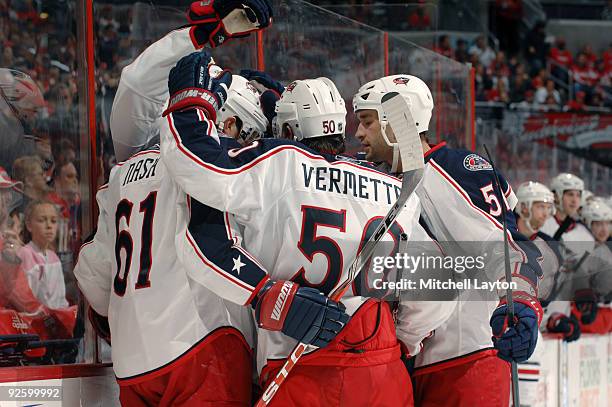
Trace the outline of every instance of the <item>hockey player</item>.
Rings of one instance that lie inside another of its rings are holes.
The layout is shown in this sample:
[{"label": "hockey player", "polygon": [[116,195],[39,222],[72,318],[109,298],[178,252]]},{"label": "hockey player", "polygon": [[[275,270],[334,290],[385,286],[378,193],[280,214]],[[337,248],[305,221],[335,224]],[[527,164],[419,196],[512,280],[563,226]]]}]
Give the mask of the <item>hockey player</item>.
[{"label": "hockey player", "polygon": [[[398,197],[399,180],[335,155],[322,154],[299,143],[286,140],[261,139],[241,149],[233,150],[224,146],[212,124],[224,98],[224,91],[231,77],[228,72],[206,77],[202,83],[195,74],[208,66],[207,56],[200,54],[193,54],[182,59],[170,73],[169,84],[172,96],[167,112],[167,125],[161,132],[162,158],[185,192],[203,203],[234,214],[238,223],[244,228],[244,247],[256,255],[274,279],[287,280],[283,283],[263,281],[253,293],[253,302],[260,328],[287,327],[284,304],[305,286],[314,293],[329,294],[346,272],[345,268],[356,255],[362,239],[372,231]],[[413,405],[409,379],[402,363],[392,318],[386,303],[361,297],[349,291],[342,301],[352,317],[344,330],[326,348],[303,357],[277,392],[271,405],[319,406],[362,405]],[[334,154],[342,150],[346,112],[343,100],[331,80],[321,79],[297,81],[289,85],[278,104],[277,127],[311,146]],[[258,338],[258,366],[264,386],[270,382],[296,343],[280,333],[260,330]],[[420,306],[420,319],[415,315],[410,328],[416,348],[437,324],[445,319],[454,306],[431,302]],[[388,232],[397,240],[402,230],[410,238],[425,239],[426,235],[418,226],[415,213],[418,209],[418,199],[412,197]],[[277,311],[260,299],[262,295],[279,297]],[[205,97],[185,98],[186,91],[200,88]],[[220,295],[228,296],[241,290],[237,287],[227,287]],[[240,273],[242,279],[247,279],[246,273]]]},{"label": "hockey player", "polygon": [[[555,195],[556,212],[554,216],[547,220],[542,228],[542,232],[554,237],[556,241],[560,239],[565,242],[567,247],[574,252],[574,255],[578,257],[588,250],[592,250],[592,244],[594,240],[591,234],[585,226],[576,220],[578,217],[578,210],[581,204],[581,197],[584,190],[584,184],[583,180],[572,174],[566,173],[562,173],[551,179],[550,188]],[[567,244],[567,242],[578,242],[574,244]]]},{"label": "hockey player", "polygon": [[[393,75],[369,82],[359,89],[353,100],[354,110],[360,123],[356,135],[363,147],[368,160],[383,163],[382,167],[395,174],[401,171],[395,137],[387,125],[381,106],[381,97],[389,91],[398,92],[407,99],[421,137],[426,163],[425,175],[417,192],[422,204],[422,219],[433,236],[449,254],[464,255],[468,253],[502,253],[503,232],[501,216],[501,204],[513,209],[516,199],[509,184],[501,177],[504,196],[501,202],[494,188],[495,182],[490,164],[479,155],[468,151],[450,149],[443,143],[433,146],[427,144],[427,132],[434,104],[430,90],[421,79],[410,75]],[[505,291],[499,293],[502,300],[496,308],[494,302],[461,300],[454,314],[424,344],[424,350],[416,357],[415,384],[415,404],[419,406],[453,405],[458,406],[507,406],[509,401],[509,365],[496,357],[496,353],[504,360],[526,361],[535,348],[542,311],[536,296],[537,278],[541,271],[535,261],[537,249],[530,246],[529,254],[515,241],[522,238],[516,232],[515,220],[510,210],[507,218],[513,279],[519,286],[514,292],[516,326],[504,331],[506,315]],[[504,280],[503,255],[488,259],[488,277],[493,281]],[[495,349],[492,348],[489,320],[493,330]]]},{"label": "hockey player", "polygon": [[[545,308],[544,318],[539,330],[559,334],[565,341],[569,342],[577,340],[581,334],[579,322],[571,313],[570,302],[561,295],[563,285],[568,282],[566,274],[561,269],[562,260],[557,243],[549,236],[539,230],[549,217],[553,216],[554,210],[554,195],[547,187],[540,183],[528,181],[520,185],[515,192],[518,200],[515,210],[519,232],[534,242],[542,254],[541,266],[543,271],[543,276],[539,285],[539,296]],[[537,401],[543,349],[546,344],[540,337],[534,353],[528,360],[518,365],[520,385],[521,403],[527,405],[534,405]]]},{"label": "hockey player", "polygon": [[612,330],[612,310],[603,301],[610,301],[612,289],[612,253],[607,240],[612,219],[612,210],[602,200],[594,199],[584,206],[581,213],[583,222],[591,231],[595,239],[595,244],[593,250],[584,256],[579,277],[573,283],[575,302],[574,314],[580,319],[582,331],[588,333],[606,334]]},{"label": "hockey player", "polygon": [[[251,389],[250,318],[245,310],[223,300],[190,279],[175,242],[183,242],[189,225],[208,230],[195,239],[197,247],[205,240],[209,249],[223,248],[228,260],[238,259],[244,269],[255,268],[254,274],[267,275],[259,265],[242,253],[230,224],[231,218],[193,202],[167,177],[157,149],[141,150],[146,146],[155,144],[159,134],[156,119],[160,118],[167,95],[166,79],[169,69],[181,56],[201,47],[209,37],[212,45],[218,45],[216,34],[229,30],[224,21],[236,13],[243,15],[241,35],[269,24],[271,11],[267,3],[257,0],[238,1],[218,1],[206,4],[195,2],[190,9],[190,20],[201,20],[190,28],[174,31],[151,46],[124,70],[111,118],[111,125],[118,159],[126,161],[113,169],[109,182],[97,193],[100,212],[97,235],[81,251],[75,274],[94,311],[95,326],[102,327],[108,314],[112,336],[114,369],[121,388],[121,400],[124,405],[249,405]],[[232,89],[233,104],[229,104],[222,124],[227,132],[247,138],[261,130],[257,108],[248,107],[238,112],[256,93],[245,85]],[[198,272],[231,275],[232,265],[198,262]],[[236,29],[237,18],[231,20],[232,29]],[[247,22],[245,13],[252,14]]]}]

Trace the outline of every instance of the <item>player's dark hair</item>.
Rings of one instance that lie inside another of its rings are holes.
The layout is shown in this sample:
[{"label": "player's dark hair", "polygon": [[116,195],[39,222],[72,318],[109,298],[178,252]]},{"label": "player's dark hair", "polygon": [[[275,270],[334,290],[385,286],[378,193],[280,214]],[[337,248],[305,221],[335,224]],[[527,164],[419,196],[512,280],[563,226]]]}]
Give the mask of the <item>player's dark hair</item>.
[{"label": "player's dark hair", "polygon": [[345,150],[345,145],[344,138],[340,135],[331,135],[329,136],[318,137],[312,138],[304,138],[301,142],[308,147],[321,153],[338,154],[342,154]]}]

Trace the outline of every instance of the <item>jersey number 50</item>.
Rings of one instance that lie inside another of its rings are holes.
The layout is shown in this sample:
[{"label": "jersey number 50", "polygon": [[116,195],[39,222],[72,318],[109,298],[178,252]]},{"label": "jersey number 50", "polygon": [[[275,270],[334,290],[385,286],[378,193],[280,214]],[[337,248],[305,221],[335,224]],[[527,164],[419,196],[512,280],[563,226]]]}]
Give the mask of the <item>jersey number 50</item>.
[{"label": "jersey number 50", "polygon": [[[305,257],[312,263],[317,252],[326,256],[328,262],[326,274],[320,283],[312,283],[307,280],[305,268],[303,266],[291,280],[303,286],[315,287],[327,295],[331,292],[338,283],[344,268],[343,254],[339,245],[333,239],[323,236],[317,236],[317,230],[318,226],[338,229],[342,233],[346,232],[346,210],[337,210],[303,205],[301,209],[303,214],[302,229],[298,247]],[[382,220],[382,215],[369,219],[362,234],[359,252],[362,248],[363,244],[374,232]],[[387,233],[390,233],[396,243],[396,248],[403,230],[398,223],[394,222]]]},{"label": "jersey number 50", "polygon": [[[115,255],[117,270],[114,280],[113,288],[115,293],[121,297],[125,294],[127,287],[127,282],[132,260],[133,246],[133,240],[128,230],[120,230],[120,221],[123,217],[129,227],[133,207],[133,203],[127,199],[123,199],[118,203],[115,215],[116,236],[115,247]],[[149,276],[151,268],[152,260],[151,248],[152,244],[152,233],[157,191],[153,191],[140,204],[140,212],[144,214],[141,233],[140,267],[137,282],[134,288],[138,289],[150,287],[150,283]],[[121,278],[121,249],[125,250],[125,270]]]}]

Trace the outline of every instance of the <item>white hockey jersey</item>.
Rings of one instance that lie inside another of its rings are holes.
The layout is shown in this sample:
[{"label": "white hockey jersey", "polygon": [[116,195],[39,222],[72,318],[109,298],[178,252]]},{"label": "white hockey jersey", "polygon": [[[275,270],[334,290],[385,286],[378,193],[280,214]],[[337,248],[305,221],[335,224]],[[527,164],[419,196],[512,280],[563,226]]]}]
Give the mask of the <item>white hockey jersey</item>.
[{"label": "white hockey jersey", "polygon": [[[362,241],[372,232],[399,196],[401,182],[395,178],[339,157],[325,157],[299,144],[285,140],[261,139],[241,149],[230,149],[220,141],[213,124],[197,109],[168,114],[166,125],[161,131],[162,158],[172,176],[190,196],[205,204],[234,214],[237,223],[244,228],[244,248],[255,255],[274,279],[292,280],[302,285],[314,287],[327,294],[345,277],[348,266],[355,257]],[[441,303],[431,302],[408,302],[400,304],[398,335],[414,353],[418,352],[421,341],[447,319],[454,307],[454,302]],[[388,241],[399,241],[398,233],[405,232],[410,240],[430,240],[418,223],[419,201],[413,194],[384,239]],[[262,368],[267,360],[286,358],[297,342],[280,332],[258,331],[258,369]],[[342,300],[350,314],[354,313],[365,300],[349,290]],[[227,297],[232,289],[240,296],[243,289],[237,283],[233,288],[228,286],[218,293]],[[245,280],[247,273],[233,273],[236,279]]]},{"label": "white hockey jersey", "polygon": [[[458,256],[487,254],[486,276],[489,281],[504,280],[503,230],[500,205],[506,205],[511,267],[514,282],[518,284],[519,289],[535,296],[539,276],[542,272],[536,259],[541,256],[536,247],[518,233],[512,210],[517,200],[509,184],[500,174],[500,180],[504,193],[503,204],[495,191],[491,166],[483,157],[465,150],[451,149],[442,143],[432,147],[425,155],[426,166],[422,182],[416,191],[421,201],[423,221],[434,238],[441,244],[446,254]],[[494,299],[487,301],[478,301],[471,298],[460,297],[455,313],[424,342],[424,349],[417,357],[416,363],[417,369],[431,365],[444,366],[442,362],[463,357],[466,361],[477,356],[477,352],[492,349],[490,317],[498,302]]]},{"label": "white hockey jersey", "polygon": [[[574,256],[577,260],[587,251],[591,252],[593,250],[595,241],[592,235],[585,225],[580,222],[572,221],[572,222],[565,232],[561,235],[560,239],[564,244],[568,256]],[[542,232],[550,236],[554,236],[562,223],[556,216],[551,216],[544,224],[541,229]]]},{"label": "white hockey jersey", "polygon": [[[189,28],[172,31],[148,47],[130,64],[123,69],[120,82],[113,103],[110,123],[114,147],[117,161],[123,161],[147,146],[156,144],[159,139],[160,125],[163,121],[161,115],[168,98],[168,76],[171,69],[180,58],[196,50],[189,35]],[[238,244],[234,249],[224,252],[225,248],[229,247],[239,240],[240,236],[236,230],[230,237],[225,236],[225,227],[218,234],[205,222],[210,222],[217,225],[232,222],[231,216],[221,214],[202,206],[195,202],[191,222],[192,233],[199,239],[192,238],[192,242],[196,245],[208,240],[205,252],[212,257],[223,256],[217,259],[220,265],[208,260],[209,264],[219,270],[232,269],[231,254],[232,250],[241,250]],[[254,328],[250,310],[234,303],[243,304],[247,298],[232,298],[233,302],[225,302],[232,317],[231,323],[242,332],[248,342],[253,345]],[[200,313],[205,323],[210,314],[205,307],[200,309]],[[196,294],[196,298],[202,295],[214,295],[209,291],[205,290]],[[259,270],[254,274],[259,277],[266,274]],[[201,262],[196,262],[193,266],[201,269]],[[193,289],[199,291],[200,287],[194,284]],[[208,235],[213,232],[212,240]]]},{"label": "white hockey jersey", "polygon": [[[82,246],[74,272],[80,288],[96,312],[109,318],[112,340],[112,357],[114,370],[119,379],[130,379],[170,364],[198,344],[215,329],[239,325],[243,321],[235,321],[227,310],[226,301],[209,291],[189,277],[190,270],[200,275],[221,273],[232,268],[231,264],[221,266],[200,260],[191,264],[189,271],[177,253],[183,252],[189,225],[199,229],[201,220],[205,219],[208,232],[196,237],[190,244],[197,248],[200,243],[209,251],[219,250],[230,258],[236,258],[242,254],[228,237],[234,233],[220,212],[209,208],[192,208],[188,197],[172,179],[160,157],[159,150],[154,149],[140,152],[112,169],[109,182],[98,191],[97,201],[100,212],[96,234],[93,239]],[[258,265],[243,256],[243,269],[255,268],[250,274],[265,278],[265,273]],[[198,281],[207,278],[197,276]]]}]

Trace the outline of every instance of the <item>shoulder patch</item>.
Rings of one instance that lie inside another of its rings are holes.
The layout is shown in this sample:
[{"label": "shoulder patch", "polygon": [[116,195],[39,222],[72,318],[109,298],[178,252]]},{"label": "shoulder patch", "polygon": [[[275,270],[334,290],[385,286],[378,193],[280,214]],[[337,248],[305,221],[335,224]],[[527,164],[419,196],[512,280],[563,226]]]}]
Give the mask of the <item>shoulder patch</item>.
[{"label": "shoulder patch", "polygon": [[465,168],[470,171],[491,170],[492,166],[483,158],[477,154],[469,154],[464,158],[463,163]]}]

